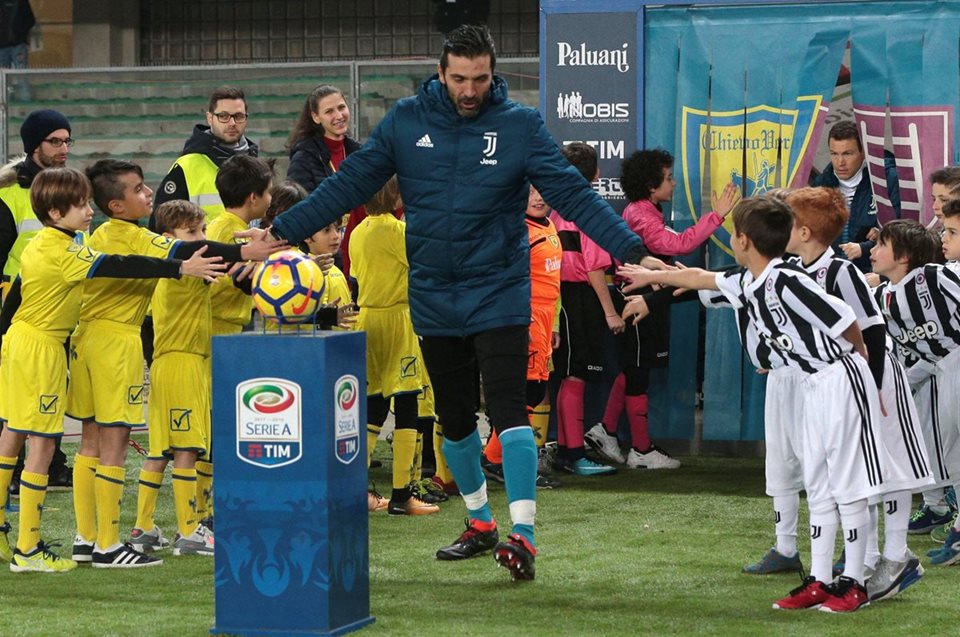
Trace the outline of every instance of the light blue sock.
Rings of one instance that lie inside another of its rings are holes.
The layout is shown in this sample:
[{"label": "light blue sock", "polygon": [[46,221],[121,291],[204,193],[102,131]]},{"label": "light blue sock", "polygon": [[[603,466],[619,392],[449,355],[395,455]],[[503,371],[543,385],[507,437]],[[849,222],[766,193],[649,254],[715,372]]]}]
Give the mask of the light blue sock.
[{"label": "light blue sock", "polygon": [[469,517],[484,522],[492,522],[493,518],[487,498],[486,483],[481,467],[480,458],[482,451],[482,444],[479,432],[475,429],[470,435],[459,441],[453,441],[444,437],[442,450],[448,466],[467,506]]},{"label": "light blue sock", "polygon": [[536,507],[537,452],[533,430],[527,426],[520,426],[505,430],[499,435],[503,451],[503,467],[505,483],[513,526],[512,533],[520,534],[534,546],[534,522]]}]

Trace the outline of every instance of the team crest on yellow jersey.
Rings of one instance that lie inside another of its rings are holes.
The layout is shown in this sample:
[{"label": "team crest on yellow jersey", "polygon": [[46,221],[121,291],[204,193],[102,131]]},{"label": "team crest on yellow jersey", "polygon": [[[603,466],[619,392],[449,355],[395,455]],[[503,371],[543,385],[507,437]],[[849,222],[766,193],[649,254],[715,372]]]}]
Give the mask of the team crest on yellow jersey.
[{"label": "team crest on yellow jersey", "polygon": [[[709,196],[702,192],[708,170],[711,190],[719,192],[727,182],[733,181],[747,197],[762,194],[776,187],[787,187],[791,184],[810,145],[821,102],[821,96],[803,96],[796,99],[797,109],[787,109],[762,104],[734,111],[710,111],[684,106],[682,110],[681,135],[682,154],[681,158],[685,200],[695,221],[699,216],[699,209],[708,210]],[[711,238],[721,249],[732,255],[728,240],[733,229],[732,216],[727,216],[723,225]]]}]

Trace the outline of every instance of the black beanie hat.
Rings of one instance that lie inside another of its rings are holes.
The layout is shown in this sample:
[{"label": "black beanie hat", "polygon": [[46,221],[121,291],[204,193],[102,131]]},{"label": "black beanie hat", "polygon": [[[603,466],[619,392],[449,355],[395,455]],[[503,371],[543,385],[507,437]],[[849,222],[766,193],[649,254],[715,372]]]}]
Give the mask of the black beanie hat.
[{"label": "black beanie hat", "polygon": [[49,109],[42,109],[30,113],[21,125],[20,131],[25,153],[29,156],[49,134],[57,130],[64,129],[71,133],[71,128],[69,122],[65,116],[57,111]]}]

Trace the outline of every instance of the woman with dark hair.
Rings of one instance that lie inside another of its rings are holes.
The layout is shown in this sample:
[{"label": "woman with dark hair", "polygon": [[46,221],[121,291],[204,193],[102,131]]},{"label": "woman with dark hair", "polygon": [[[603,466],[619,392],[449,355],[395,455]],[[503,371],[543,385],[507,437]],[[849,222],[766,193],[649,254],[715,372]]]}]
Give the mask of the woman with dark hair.
[{"label": "woman with dark hair", "polygon": [[[306,101],[288,140],[290,163],[286,178],[299,184],[309,192],[315,189],[322,181],[336,172],[347,156],[360,149],[361,145],[348,135],[350,119],[350,112],[343,93],[335,86],[323,84],[313,89]],[[349,211],[350,216],[341,248],[342,270],[349,280],[349,236],[352,230],[366,215],[362,206]]]}]

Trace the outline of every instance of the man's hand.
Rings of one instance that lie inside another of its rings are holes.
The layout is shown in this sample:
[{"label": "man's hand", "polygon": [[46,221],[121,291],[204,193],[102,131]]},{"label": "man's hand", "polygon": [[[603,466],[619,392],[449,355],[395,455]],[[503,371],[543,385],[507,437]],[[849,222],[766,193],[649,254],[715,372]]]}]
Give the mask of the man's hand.
[{"label": "man's hand", "polygon": [[251,277],[259,264],[258,262],[239,262],[233,264],[227,272],[235,281],[240,282]]},{"label": "man's hand", "polygon": [[[640,262],[640,266],[652,270],[672,270],[676,269],[676,266],[670,265],[658,258],[650,256],[645,256]],[[626,267],[626,263],[624,267]]]},{"label": "man's hand", "polygon": [[319,255],[311,255],[312,260],[320,267],[322,272],[325,274],[331,269],[334,263],[334,254],[321,254]]},{"label": "man's hand", "polygon": [[839,246],[848,259],[853,260],[860,258],[862,255],[862,250],[859,243],[851,242],[853,243],[844,243]]},{"label": "man's hand", "polygon": [[715,191],[712,194],[712,205],[713,211],[717,213],[723,219],[732,211],[740,197],[740,192],[734,183],[730,182],[724,188],[719,197],[717,195]]},{"label": "man's hand", "polygon": [[234,233],[234,237],[238,239],[249,238],[249,241],[241,246],[241,256],[243,260],[262,261],[274,253],[287,247],[286,241],[282,241],[275,238],[266,230],[258,229],[250,229],[248,230]]},{"label": "man's hand", "polygon": [[197,277],[209,282],[213,282],[226,271],[226,266],[222,261],[220,256],[207,258],[201,256],[207,251],[207,246],[202,246],[188,259],[181,262],[180,271],[181,275]]},{"label": "man's hand", "polygon": [[559,348],[560,344],[560,332],[552,332],[551,337],[551,349],[555,349]]}]

